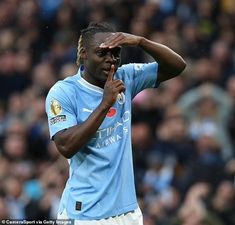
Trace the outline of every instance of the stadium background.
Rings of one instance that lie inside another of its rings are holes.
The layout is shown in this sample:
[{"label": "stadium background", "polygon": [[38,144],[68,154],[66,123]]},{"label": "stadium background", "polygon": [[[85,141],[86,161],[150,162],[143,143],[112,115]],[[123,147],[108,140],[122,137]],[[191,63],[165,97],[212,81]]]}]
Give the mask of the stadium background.
[{"label": "stadium background", "polygon": [[[187,68],[182,76],[166,82],[155,90],[147,90],[139,94],[133,101],[133,140],[134,162],[138,200],[144,215],[144,225],[235,225],[235,190],[234,186],[235,164],[235,11],[235,0],[62,0],[0,0],[0,183],[0,218],[17,219],[55,219],[59,200],[67,175],[67,164],[65,159],[59,155],[54,145],[49,139],[46,116],[44,109],[44,101],[48,90],[56,81],[76,72],[77,68],[75,64],[77,43],[80,29],[86,27],[90,21],[106,21],[112,23],[118,30],[144,36],[157,42],[165,44],[183,56],[187,63]],[[137,48],[125,48],[122,63],[133,62],[145,62],[153,60]]]}]

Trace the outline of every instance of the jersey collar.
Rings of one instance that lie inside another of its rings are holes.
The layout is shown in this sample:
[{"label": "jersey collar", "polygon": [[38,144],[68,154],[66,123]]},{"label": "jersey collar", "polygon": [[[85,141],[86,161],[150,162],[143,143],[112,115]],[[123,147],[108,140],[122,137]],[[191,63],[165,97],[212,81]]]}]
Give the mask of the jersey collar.
[{"label": "jersey collar", "polygon": [[85,87],[91,90],[101,93],[103,93],[104,90],[101,88],[97,86],[92,84],[87,81],[81,76],[81,72],[79,68],[78,73],[79,77],[78,82]]}]

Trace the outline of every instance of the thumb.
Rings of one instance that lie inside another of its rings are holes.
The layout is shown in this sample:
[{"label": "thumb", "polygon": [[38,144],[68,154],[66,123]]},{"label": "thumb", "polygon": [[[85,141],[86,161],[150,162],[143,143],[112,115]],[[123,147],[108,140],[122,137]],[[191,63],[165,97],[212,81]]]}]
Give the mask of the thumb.
[{"label": "thumb", "polygon": [[107,81],[112,81],[113,80],[114,72],[114,66],[112,63],[110,70],[108,74]]}]

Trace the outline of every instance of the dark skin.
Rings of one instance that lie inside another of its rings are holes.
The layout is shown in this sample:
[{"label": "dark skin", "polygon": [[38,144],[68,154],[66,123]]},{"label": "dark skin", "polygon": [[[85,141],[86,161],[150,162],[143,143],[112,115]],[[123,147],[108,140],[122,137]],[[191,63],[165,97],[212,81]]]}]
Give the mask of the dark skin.
[{"label": "dark skin", "polygon": [[180,74],[184,69],[186,65],[183,59],[177,54],[166,46],[156,43],[142,37],[119,32],[115,33],[96,33],[88,48],[83,48],[81,55],[83,61],[84,69],[83,78],[92,84],[100,87],[104,89],[103,99],[96,109],[91,113],[87,120],[83,123],[59,132],[53,137],[58,150],[65,158],[70,158],[75,154],[93,137],[105,118],[109,110],[115,102],[118,94],[125,91],[124,83],[120,80],[113,79],[115,73],[120,63],[120,47],[131,46],[138,46],[151,55],[159,64],[157,82],[159,83],[172,78]]}]

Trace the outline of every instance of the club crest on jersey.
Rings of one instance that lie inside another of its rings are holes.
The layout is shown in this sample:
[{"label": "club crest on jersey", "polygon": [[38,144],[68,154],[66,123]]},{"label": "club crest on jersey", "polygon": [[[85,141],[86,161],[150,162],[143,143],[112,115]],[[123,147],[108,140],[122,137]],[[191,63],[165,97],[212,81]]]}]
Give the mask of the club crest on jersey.
[{"label": "club crest on jersey", "polygon": [[113,107],[111,107],[108,112],[106,116],[110,118],[116,115],[117,109]]},{"label": "club crest on jersey", "polygon": [[50,110],[53,115],[55,116],[59,115],[62,111],[62,108],[59,102],[60,101],[58,101],[54,99],[51,101],[50,108]]},{"label": "club crest on jersey", "polygon": [[119,104],[124,104],[125,102],[125,96],[123,92],[122,92],[118,94],[116,99]]}]

